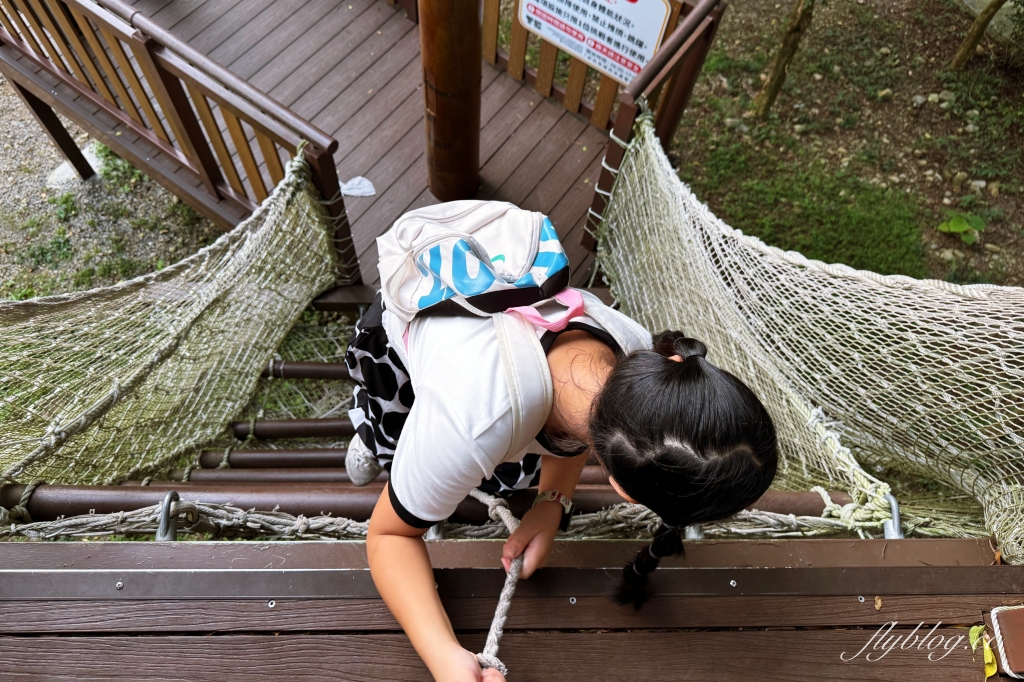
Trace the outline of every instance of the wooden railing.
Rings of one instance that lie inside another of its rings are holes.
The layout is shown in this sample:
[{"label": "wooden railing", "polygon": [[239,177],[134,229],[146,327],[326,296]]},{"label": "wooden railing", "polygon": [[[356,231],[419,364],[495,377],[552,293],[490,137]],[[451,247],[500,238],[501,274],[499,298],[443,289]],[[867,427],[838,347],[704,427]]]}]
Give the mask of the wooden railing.
[{"label": "wooden railing", "polygon": [[660,49],[628,86],[622,89],[612,132],[614,136],[609,141],[584,233],[583,244],[592,251],[596,246],[593,232],[605,208],[606,201],[623,158],[624,148],[620,143],[628,143],[633,136],[633,126],[641,110],[640,102],[642,98],[654,112],[656,134],[666,148],[670,143],[712,43],[726,5],[725,0],[703,0],[695,4],[685,2],[682,21],[663,43]]},{"label": "wooden railing", "polygon": [[[537,68],[527,66],[526,59],[529,33],[518,19],[520,0],[514,1],[509,50],[505,51],[499,47],[499,20],[501,0],[484,0],[482,38],[482,52],[485,61],[506,70],[513,79],[529,83],[543,96],[552,98],[561,103],[569,112],[581,114],[589,119],[592,125],[606,131],[612,124],[611,115],[621,87],[618,82],[603,73],[593,101],[583,98],[587,79],[598,73],[576,57],[570,57],[567,79],[564,86],[555,82],[556,69],[562,50],[547,41],[541,40]],[[668,27],[675,26],[686,3],[679,0],[672,0]]]},{"label": "wooden railing", "polygon": [[284,176],[284,165],[304,139],[314,182],[329,203],[327,210],[338,226],[336,237],[341,262],[350,266],[345,281],[358,282],[358,273],[333,155],[338,143],[322,131],[200,53],[119,0],[0,0],[0,68],[71,162],[85,175],[90,167],[49,107],[61,112],[215,222],[229,228],[253,211]]}]

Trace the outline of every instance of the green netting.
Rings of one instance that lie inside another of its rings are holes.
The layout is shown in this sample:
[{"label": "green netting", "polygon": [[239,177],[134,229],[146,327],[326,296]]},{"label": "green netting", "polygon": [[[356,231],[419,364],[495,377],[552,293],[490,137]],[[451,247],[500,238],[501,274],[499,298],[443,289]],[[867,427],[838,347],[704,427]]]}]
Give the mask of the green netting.
[{"label": "green netting", "polygon": [[[842,265],[829,265],[771,247],[724,224],[676,177],[656,137],[648,114],[637,122],[634,140],[627,150],[599,231],[599,261],[624,312],[651,329],[679,328],[708,344],[709,359],[747,381],[767,404],[779,430],[783,460],[777,486],[788,489],[841,486],[852,493],[856,502],[843,508],[832,507],[825,513],[845,520],[850,528],[871,529],[890,514],[882,497],[891,487],[871,473],[890,472],[904,483],[918,476],[935,481],[937,493],[915,497],[903,485],[905,521],[924,535],[974,535],[980,531],[975,514],[979,504],[1008,561],[1024,562],[1024,455],[1024,289],[983,285],[965,286],[857,271]],[[951,489],[971,497],[958,499]]]},{"label": "green netting", "polygon": [[286,178],[249,219],[192,257],[163,270],[112,287],[29,301],[0,303],[0,427],[0,482],[42,479],[52,483],[96,484],[114,482],[187,461],[197,448],[222,434],[226,426],[249,402],[263,368],[313,297],[334,282],[337,268],[329,220],[310,181],[308,167],[301,156],[290,163]]}]

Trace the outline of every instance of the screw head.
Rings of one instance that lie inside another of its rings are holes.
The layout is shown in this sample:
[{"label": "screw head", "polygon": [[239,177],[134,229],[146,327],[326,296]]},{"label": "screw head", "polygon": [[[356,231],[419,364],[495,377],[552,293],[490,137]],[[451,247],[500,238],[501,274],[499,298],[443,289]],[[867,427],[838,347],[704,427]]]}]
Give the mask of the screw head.
[{"label": "screw head", "polygon": [[575,597],[570,597],[569,600],[570,604],[576,604],[576,600],[577,601]]},{"label": "screw head", "polygon": [[863,596],[858,596],[858,602],[863,603],[865,602],[865,597]]},{"label": "screw head", "polygon": [[121,581],[117,581],[115,585],[115,590],[119,590],[123,589],[124,585],[125,584]]},{"label": "screw head", "polygon": [[732,587],[736,587],[737,585],[737,581],[735,580],[731,580],[730,579],[729,584]]},{"label": "screw head", "polygon": [[275,608],[276,604],[275,600],[269,600],[267,604],[268,608]]}]

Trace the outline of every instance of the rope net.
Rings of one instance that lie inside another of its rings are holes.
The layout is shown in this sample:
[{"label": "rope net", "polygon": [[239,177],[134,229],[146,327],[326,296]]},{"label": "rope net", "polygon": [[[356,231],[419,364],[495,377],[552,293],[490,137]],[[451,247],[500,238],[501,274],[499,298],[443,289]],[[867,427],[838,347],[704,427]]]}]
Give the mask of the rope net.
[{"label": "rope net", "polygon": [[957,490],[980,503],[985,522],[1009,562],[1024,562],[1024,289],[986,285],[959,286],[940,281],[881,275],[815,261],[771,247],[724,224],[680,181],[663,152],[648,114],[638,120],[599,229],[599,262],[623,311],[652,330],[679,329],[707,343],[710,360],[746,381],[764,401],[777,425],[782,460],[776,486],[794,491],[839,486],[849,491],[855,502],[845,506],[829,505],[825,515],[867,533],[890,515],[883,497],[891,487],[861,466],[905,481],[922,476],[953,495],[903,499],[905,522],[930,535],[972,536],[981,530],[970,512],[978,506],[955,496]]},{"label": "rope net", "polygon": [[107,484],[146,474],[158,468],[186,462],[200,446],[222,435],[227,424],[251,401],[261,371],[314,296],[334,282],[337,267],[330,224],[300,152],[281,183],[250,218],[206,248],[173,266],[111,287],[29,301],[0,303],[0,420],[4,437],[0,442],[0,483],[43,478],[50,483]]}]

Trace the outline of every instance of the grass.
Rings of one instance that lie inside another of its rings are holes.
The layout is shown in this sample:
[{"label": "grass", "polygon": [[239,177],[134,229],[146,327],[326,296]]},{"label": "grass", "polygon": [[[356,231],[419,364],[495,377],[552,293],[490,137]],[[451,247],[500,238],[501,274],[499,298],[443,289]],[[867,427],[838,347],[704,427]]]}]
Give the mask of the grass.
[{"label": "grass", "polygon": [[798,160],[780,161],[741,142],[728,142],[717,146],[707,154],[700,168],[684,166],[680,175],[703,198],[712,198],[716,213],[730,225],[782,249],[799,251],[810,259],[844,263],[852,267],[881,273],[925,277],[926,271],[919,226],[920,210],[913,198],[900,191],[872,185],[845,171],[833,173],[823,169],[812,169]]},{"label": "grass", "polygon": [[75,195],[71,193],[65,193],[58,197],[52,197],[48,199],[48,203],[56,206],[56,215],[59,222],[69,222],[71,218],[77,214],[77,208],[75,200]]},{"label": "grass", "polygon": [[46,266],[55,267],[61,262],[70,260],[73,255],[73,247],[64,227],[58,227],[53,236],[46,244],[33,244],[26,249],[23,257],[24,261],[34,267]]},{"label": "grass", "polygon": [[101,163],[99,175],[116,186],[123,192],[129,192],[136,184],[148,181],[148,177],[129,163],[118,156],[105,145],[97,143],[95,149],[96,154]]}]

